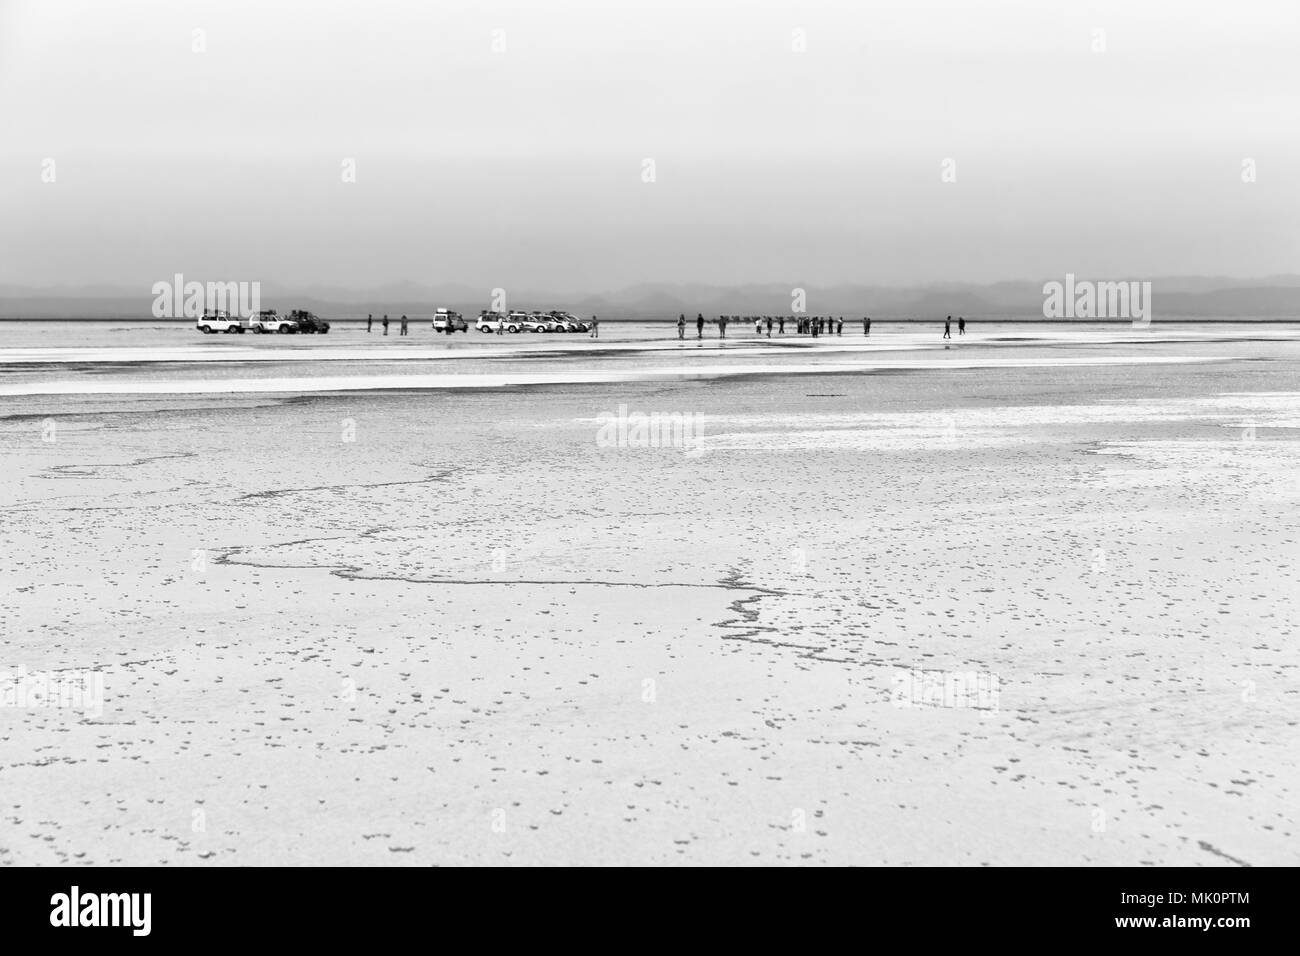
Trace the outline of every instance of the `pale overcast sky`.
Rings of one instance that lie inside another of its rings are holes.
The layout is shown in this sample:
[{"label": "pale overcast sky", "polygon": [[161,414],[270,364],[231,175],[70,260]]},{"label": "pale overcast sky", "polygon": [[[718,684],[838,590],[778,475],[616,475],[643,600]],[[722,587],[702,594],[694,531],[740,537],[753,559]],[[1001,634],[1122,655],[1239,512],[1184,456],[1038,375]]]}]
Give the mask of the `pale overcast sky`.
[{"label": "pale overcast sky", "polygon": [[[362,286],[402,279],[591,292],[644,282],[907,282],[1055,278],[1066,272],[1109,277],[1300,272],[1300,20],[1294,0],[1124,0],[1120,2],[716,2],[529,0],[522,2],[357,2],[0,0],[0,283],[150,283],[179,271],[193,278]],[[1256,182],[1242,182],[1246,159],[1255,161]],[[944,159],[954,160],[955,182],[943,182]],[[345,160],[355,161],[355,182],[344,182]]]}]

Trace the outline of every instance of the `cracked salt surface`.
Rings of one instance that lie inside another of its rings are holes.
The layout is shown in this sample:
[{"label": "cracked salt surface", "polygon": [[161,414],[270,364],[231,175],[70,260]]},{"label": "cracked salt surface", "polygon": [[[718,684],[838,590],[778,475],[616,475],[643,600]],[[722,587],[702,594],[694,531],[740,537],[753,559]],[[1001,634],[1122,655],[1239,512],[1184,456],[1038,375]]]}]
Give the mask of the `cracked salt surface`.
[{"label": "cracked salt surface", "polygon": [[[97,719],[59,708],[0,708],[0,861],[18,863],[796,863],[1295,864],[1300,721],[1295,580],[1300,561],[1294,391],[1300,348],[1270,341],[1262,364],[1241,344],[1224,361],[916,368],[908,375],[788,376],[586,383],[522,392],[374,393],[195,401],[178,395],[25,397],[1,423],[3,532],[0,667],[102,673],[105,710]],[[600,448],[594,420],[617,405],[705,416],[706,429],[736,443],[693,458],[673,449]],[[997,675],[999,707],[896,706],[896,677],[917,672]],[[1218,342],[1164,346],[1175,360],[1221,354]],[[39,438],[47,414],[61,423],[54,443]],[[1258,423],[1253,443],[1236,434],[1248,414]],[[340,440],[342,420],[355,422],[355,442]]]}]

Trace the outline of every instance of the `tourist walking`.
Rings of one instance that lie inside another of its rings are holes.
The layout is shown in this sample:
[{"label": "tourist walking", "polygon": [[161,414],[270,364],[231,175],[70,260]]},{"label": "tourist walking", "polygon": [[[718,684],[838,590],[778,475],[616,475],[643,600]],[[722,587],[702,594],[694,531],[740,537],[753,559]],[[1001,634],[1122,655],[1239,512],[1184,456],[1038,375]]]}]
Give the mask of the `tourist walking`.
[{"label": "tourist walking", "polygon": [[958,322],[958,330],[960,336],[965,334],[966,323],[963,317],[959,317]]},{"label": "tourist walking", "polygon": [[836,329],[836,335],[842,335],[843,325],[843,318],[841,315],[838,319]]},{"label": "tourist walking", "polygon": [[505,330],[504,317],[499,315],[497,320],[496,335],[503,335]]},{"label": "tourist walking", "polygon": [[766,324],[767,336],[770,340],[772,334],[773,320],[772,316],[766,316]]},{"label": "tourist walking", "polygon": [[871,321],[870,317],[863,317],[863,331],[864,337],[869,337],[870,331]]},{"label": "tourist walking", "polygon": [[778,334],[784,334],[784,325],[785,321],[783,315],[778,316]]},{"label": "tourist walking", "polygon": [[950,315],[946,317],[944,331],[942,338],[945,339],[951,339],[951,317]]}]

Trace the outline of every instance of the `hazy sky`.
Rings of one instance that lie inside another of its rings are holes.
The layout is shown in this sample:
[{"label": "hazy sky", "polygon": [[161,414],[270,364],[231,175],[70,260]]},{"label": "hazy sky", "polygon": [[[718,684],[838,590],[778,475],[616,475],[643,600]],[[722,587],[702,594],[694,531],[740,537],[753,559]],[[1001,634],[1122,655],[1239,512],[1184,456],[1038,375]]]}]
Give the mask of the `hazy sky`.
[{"label": "hazy sky", "polygon": [[[1120,2],[647,2],[445,2],[0,0],[0,284],[149,283],[181,271],[187,278],[362,286],[397,280],[595,292],[643,282],[908,283],[926,281],[1215,274],[1255,276],[1300,269],[1300,18],[1295,0],[1124,0]],[[1255,161],[1256,182],[1242,182],[1245,159]],[[944,159],[954,160],[955,182],[943,182]],[[345,160],[355,161],[355,182],[344,182]]]}]

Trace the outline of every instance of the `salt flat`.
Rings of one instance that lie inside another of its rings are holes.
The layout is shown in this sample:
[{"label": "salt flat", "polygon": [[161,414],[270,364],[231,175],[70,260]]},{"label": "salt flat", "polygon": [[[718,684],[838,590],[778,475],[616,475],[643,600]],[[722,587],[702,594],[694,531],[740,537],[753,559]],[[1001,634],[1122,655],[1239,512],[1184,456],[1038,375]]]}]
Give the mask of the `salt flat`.
[{"label": "salt flat", "polygon": [[[103,676],[103,709],[0,706],[0,862],[465,864],[470,863],[1295,864],[1300,705],[1295,597],[1300,491],[1300,345],[1265,328],[1257,338],[1238,328],[1142,341],[1037,330],[1026,343],[970,335],[957,349],[876,355],[752,343],[693,364],[661,347],[425,362],[350,356],[338,374],[312,363],[141,368],[69,359],[6,375],[0,422],[4,466],[0,670]],[[601,445],[597,422],[623,405],[634,413],[690,415],[704,437],[698,448]],[[320,381],[341,378],[350,391],[317,390]]]}]

